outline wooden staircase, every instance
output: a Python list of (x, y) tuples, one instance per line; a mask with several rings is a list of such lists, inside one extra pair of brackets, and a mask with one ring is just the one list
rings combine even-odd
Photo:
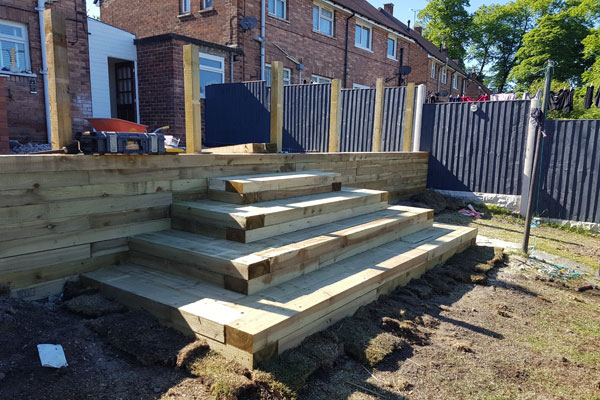
[(363, 189), (341, 188), (339, 173), (302, 172), (218, 178), (209, 181), (209, 199), (172, 204), (172, 229), (130, 237), (130, 263), (111, 267), (82, 275), (82, 279), (100, 288), (107, 295), (131, 307), (148, 309), (164, 322), (184, 332), (204, 338), (216, 350), (252, 369), (258, 361), (274, 356), (300, 343), (306, 336), (323, 329), (398, 286), (402, 285), (472, 244), (478, 232), (473, 228), (434, 224), (432, 210), (401, 206), (388, 206), (387, 192)]

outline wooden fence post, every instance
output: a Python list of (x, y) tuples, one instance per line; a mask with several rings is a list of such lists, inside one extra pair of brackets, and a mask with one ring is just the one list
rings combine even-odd
[(413, 131), (414, 107), (415, 88), (415, 84), (411, 82), (412, 83), (408, 83), (406, 90), (406, 99), (404, 131), (403, 151), (408, 152), (412, 151)]
[(63, 12), (47, 8), (44, 12), (45, 36), (47, 55), (48, 95), (49, 95), (50, 113), (51, 145), (53, 150), (59, 150), (73, 142), (73, 138), (71, 114), (71, 103), (69, 89), (69, 70), (65, 16)]
[(281, 62), (276, 61), (272, 63), (272, 64), (270, 99), (270, 111), (271, 115), (270, 128), (270, 142), (276, 144), (277, 148), (277, 152), (282, 152), (283, 111), (283, 66)]
[(329, 144), (328, 152), (340, 152), (340, 141), (341, 119), (341, 83), (339, 79), (333, 79), (331, 85), (330, 112)]
[(186, 153), (195, 153), (202, 151), (202, 129), (200, 89), (199, 50), (198, 45), (188, 44), (183, 46), (184, 78), (185, 119), (186, 139)]
[(375, 102), (374, 123), (372, 145), (372, 152), (382, 152), (382, 135), (383, 119), (384, 97), (384, 82), (383, 78), (377, 78), (376, 83)]

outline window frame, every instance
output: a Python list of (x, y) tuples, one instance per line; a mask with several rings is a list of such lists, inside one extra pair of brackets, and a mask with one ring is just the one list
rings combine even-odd
[[(329, 84), (332, 82), (332, 78), (330, 78), (314, 74), (312, 74), (311, 77), (311, 84)], [(315, 81), (315, 77), (316, 79), (318, 81)]]
[(454, 73), (452, 77), (452, 88), (458, 90), (458, 74), (456, 73)]
[[(25, 65), (17, 71), (9, 70), (8, 71), (1, 69), (2, 64), (0, 62), (0, 74), (31, 74), (31, 69), (30, 46), (29, 37), (28, 26), (25, 24), (8, 20), (0, 19), (0, 24), (10, 26), (21, 29), (22, 35), (23, 35), (20, 39), (19, 37), (2, 34), (0, 32), (0, 40), (2, 40), (23, 45), (24, 53), (24, 59)], [(0, 51), (0, 59), (3, 57)]]
[[(313, 3), (313, 32), (319, 33), (328, 37), (335, 37), (335, 10), (323, 6), (319, 4)], [(321, 19), (327, 20), (331, 22), (331, 34), (326, 33), (321, 30)], [(315, 28), (314, 22), (314, 11), (316, 7), (318, 10), (318, 26), (319, 27)], [(331, 13), (331, 20), (323, 16), (322, 13), (323, 9)]]
[(190, 14), (191, 12), (191, 0), (180, 0), (180, 15)]
[[(202, 0), (202, 10), (212, 10), (213, 8), (214, 0)], [(210, 1), (211, 3), (211, 5), (209, 6), (206, 5), (207, 1)]]
[(448, 69), (444, 67), (441, 72), (441, 83), (443, 84), (447, 84), (447, 77)]
[[(397, 55), (398, 51), (397, 50), (398, 46), (398, 42), (397, 38), (389, 36), (388, 37), (386, 53), (387, 51), (387, 58), (390, 59), (397, 61)], [(390, 41), (393, 41), (394, 44), (393, 55), (392, 57), (389, 53), (389, 47)]]
[[(272, 68), (271, 64), (265, 64), (265, 82), (267, 87), (271, 87), (272, 77)], [(283, 78), (284, 86), (291, 85), (292, 78), (291, 73), (291, 69), (289, 68), (285, 68), (284, 66), (283, 71)], [(286, 73), (288, 74), (287, 84), (286, 82)], [(267, 69), (268, 71), (268, 80), (267, 77)]]
[[(373, 52), (372, 47), (372, 27), (366, 24), (361, 23), (357, 21), (355, 25), (355, 47), (368, 51)], [(357, 34), (359, 28), (361, 28), (361, 40), (362, 38), (362, 34), (363, 30), (369, 31), (368, 32), (368, 47), (364, 47), (361, 43), (357, 43), (356, 38), (356, 32)]]
[(371, 87), (369, 86), (356, 83), (353, 83), (353, 89), (370, 89)]
[[(225, 57), (202, 52), (199, 52), (199, 68), (198, 74), (203, 70), (207, 72), (213, 72), (221, 74), (221, 83), (225, 83)], [(203, 65), (200, 62), (200, 58), (204, 58), (208, 60), (217, 61), (221, 62), (221, 69), (217, 68)], [(200, 79), (201, 94), (201, 98), (205, 98), (206, 93), (202, 91), (202, 80)]]
[(432, 79), (434, 79), (436, 78), (437, 68), (436, 64), (433, 60), (432, 62), (431, 73), (430, 75)]
[[(272, 13), (270, 7), (271, 0), (267, 1), (267, 14), (272, 17), (280, 19), (287, 21), (287, 0), (272, 0), (274, 9)], [(281, 16), (277, 15), (277, 2), (283, 3), (283, 16)]]

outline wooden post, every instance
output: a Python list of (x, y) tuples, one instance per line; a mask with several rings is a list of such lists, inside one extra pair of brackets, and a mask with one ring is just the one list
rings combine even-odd
[(277, 61), (272, 63), (271, 81), (270, 102), (271, 121), (270, 130), (270, 139), (271, 143), (276, 143), (277, 148), (277, 152), (282, 152), (283, 111), (283, 64)]
[(199, 47), (191, 44), (183, 45), (184, 77), (185, 118), (186, 136), (186, 153), (195, 153), (202, 151), (202, 130), (200, 88), (199, 51)]
[(382, 152), (382, 137), (383, 117), (384, 95), (384, 82), (383, 78), (377, 78), (376, 83), (375, 101), (374, 124), (373, 132), (372, 149), (373, 152)]
[(412, 151), (413, 131), (414, 107), (415, 87), (415, 83), (408, 83), (406, 90), (406, 98), (405, 119), (404, 130), (403, 151), (408, 152)]
[(69, 90), (69, 68), (66, 29), (66, 20), (63, 12), (51, 9), (44, 10), (45, 37), (47, 56), (48, 92), (49, 97), (51, 140), (51, 145), (53, 150), (60, 150), (73, 142), (73, 137), (71, 115), (71, 102)]
[(333, 79), (331, 84), (330, 115), (329, 142), (328, 152), (340, 152), (341, 113), (341, 83), (339, 79)]

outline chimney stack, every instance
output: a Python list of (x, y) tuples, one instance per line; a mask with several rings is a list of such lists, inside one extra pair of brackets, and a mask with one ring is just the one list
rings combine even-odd
[(423, 28), (420, 26), (415, 26), (414, 29), (419, 35), (422, 35)]
[(394, 4), (392, 3), (386, 3), (382, 6), (384, 6), (384, 11), (393, 16), (394, 6)]
[(447, 46), (446, 41), (443, 41), (441, 46), (440, 49), (443, 54), (447, 54)]

